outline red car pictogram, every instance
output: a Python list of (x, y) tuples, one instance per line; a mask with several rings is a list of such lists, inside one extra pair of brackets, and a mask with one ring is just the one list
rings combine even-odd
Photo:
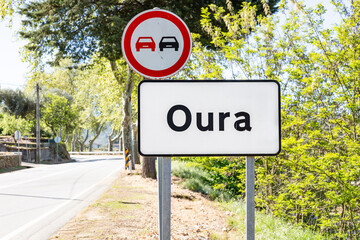
[(140, 51), (140, 49), (146, 49), (150, 48), (152, 50), (150, 51), (155, 51), (155, 46), (156, 48), (155, 42), (154, 42), (152, 37), (139, 37), (135, 45), (136, 49), (136, 51)]

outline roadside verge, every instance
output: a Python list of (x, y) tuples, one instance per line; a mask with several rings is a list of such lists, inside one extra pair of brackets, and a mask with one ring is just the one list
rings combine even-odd
[[(131, 174), (123, 171), (110, 189), (103, 194), (102, 197), (79, 214), (53, 235), (50, 239), (158, 239), (158, 212), (157, 183), (155, 180), (145, 179), (140, 176), (138, 171)], [(173, 176), (172, 181), (172, 215), (171, 224), (172, 230), (171, 234), (173, 239), (240, 239), (244, 236), (237, 235), (228, 229), (226, 220), (228, 213), (224, 210), (216, 203), (209, 200), (200, 194), (183, 188), (176, 184), (180, 179)], [(142, 168), (137, 165), (137, 169)]]

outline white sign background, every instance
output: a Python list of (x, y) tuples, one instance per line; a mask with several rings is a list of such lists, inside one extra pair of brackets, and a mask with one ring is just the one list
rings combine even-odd
[(56, 136), (54, 139), (55, 143), (60, 143), (61, 139), (59, 136)]
[[(280, 151), (280, 87), (278, 82), (269, 80), (261, 81), (142, 81), (139, 86), (139, 150), (142, 155), (151, 156), (171, 156), (235, 155), (277, 155)], [(192, 118), (191, 124), (187, 130), (180, 132), (176, 132), (169, 127), (167, 120), (168, 111), (175, 105), (184, 105), (190, 110)], [(250, 116), (251, 131), (237, 131), (234, 127), (235, 121), (240, 119), (233, 115), (239, 112), (247, 112)], [(202, 112), (202, 125), (206, 126), (208, 122), (208, 113), (213, 111), (214, 123), (214, 131), (201, 131), (197, 128), (196, 113)], [(175, 125), (182, 126), (185, 122), (185, 114), (179, 109), (173, 116)], [(224, 131), (219, 131), (219, 112), (230, 112), (230, 117), (225, 119)]]
[(22, 139), (21, 138), (21, 132), (18, 130), (16, 130), (14, 134), (15, 135), (15, 139), (18, 140)]

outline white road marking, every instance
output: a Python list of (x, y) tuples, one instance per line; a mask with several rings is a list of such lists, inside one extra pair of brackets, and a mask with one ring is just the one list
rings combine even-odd
[(67, 201), (61, 204), (52, 210), (44, 214), (30, 222), (26, 224), (14, 231), (5, 236), (6, 237), (0, 238), (3, 240), (9, 240), (33, 225), (52, 214), (65, 206), (75, 200), (79, 198), (84, 194), (91, 190), (98, 185), (99, 185), (103, 182), (109, 177), (116, 173), (116, 172), (120, 171), (120, 168), (117, 168), (117, 169), (113, 171), (109, 174), (104, 177), (101, 181), (95, 184), (94, 184), (78, 194), (70, 199), (70, 201)]

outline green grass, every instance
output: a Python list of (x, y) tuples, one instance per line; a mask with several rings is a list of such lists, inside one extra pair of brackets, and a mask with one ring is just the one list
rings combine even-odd
[[(211, 186), (211, 176), (204, 170), (189, 165), (185, 162), (179, 161), (172, 161), (172, 174), (183, 179), (181, 183), (185, 188), (208, 195), (211, 199), (219, 201), (225, 210), (231, 212), (230, 216), (226, 217), (229, 227), (239, 232), (239, 236), (245, 234), (245, 214), (246, 210), (245, 203), (241, 200), (237, 200), (231, 199), (230, 195), (219, 190), (214, 190)], [(256, 212), (255, 222), (256, 239), (273, 240), (321, 240), (326, 238), (320, 234), (304, 228), (297, 226), (275, 217), (258, 212)]]
[[(273, 240), (325, 240), (326, 238), (320, 234), (315, 232), (287, 222), (281, 219), (260, 212), (256, 212), (255, 219), (255, 227), (256, 239)], [(237, 231), (244, 232), (246, 227), (245, 223), (245, 219), (246, 207), (244, 201), (236, 200), (238, 201), (226, 202), (222, 202), (222, 206), (228, 211), (232, 212), (234, 214), (227, 219), (229, 226), (236, 229)]]
[(6, 173), (20, 170), (29, 168), (30, 167), (22, 166), (16, 166), (18, 167), (3, 168), (0, 169), (0, 174), (2, 173)]

